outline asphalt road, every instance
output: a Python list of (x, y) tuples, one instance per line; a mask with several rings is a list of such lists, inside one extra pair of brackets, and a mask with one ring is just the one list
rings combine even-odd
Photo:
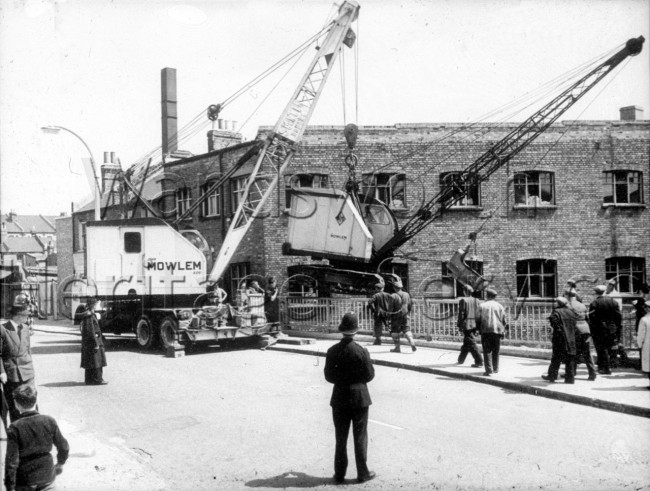
[[(177, 359), (165, 358), (160, 352), (138, 353), (133, 341), (111, 341), (105, 377), (110, 385), (93, 387), (83, 385), (78, 337), (37, 332), (32, 342), (41, 412), (55, 416), (72, 446), (72, 455), (57, 483), (61, 490), (218, 490), (305, 488), (332, 489), (334, 437), (329, 402), (331, 387), (323, 378), (323, 358), (289, 353), (254, 350), (222, 352), (215, 348), (201, 349)], [(357, 484), (351, 448), (347, 483), (361, 489), (546, 490), (629, 490), (650, 489), (649, 459), (650, 423), (648, 419), (506, 391), (496, 387), (429, 374), (378, 367), (371, 389), (369, 465), (379, 476), (369, 483)]]

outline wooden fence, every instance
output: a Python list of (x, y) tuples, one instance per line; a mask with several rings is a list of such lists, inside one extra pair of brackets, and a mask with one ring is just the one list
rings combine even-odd
[[(280, 301), (281, 322), (284, 329), (318, 332), (337, 332), (339, 322), (345, 312), (353, 311), (358, 314), (361, 333), (372, 333), (373, 325), (371, 312), (367, 309), (368, 297), (344, 298), (328, 298), (282, 297)], [(551, 348), (551, 331), (548, 318), (552, 310), (552, 304), (525, 302), (520, 303), (502, 302), (506, 310), (510, 328), (504, 340), (505, 344), (542, 348)], [(463, 341), (456, 325), (458, 310), (458, 299), (448, 300), (428, 298), (413, 298), (413, 309), (410, 316), (410, 326), (414, 337), (428, 340)], [(635, 311), (629, 306), (625, 305), (623, 309), (622, 344), (627, 348), (635, 348)]]

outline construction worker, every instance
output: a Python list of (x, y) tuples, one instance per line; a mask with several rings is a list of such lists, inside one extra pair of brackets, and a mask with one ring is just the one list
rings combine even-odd
[(412, 309), (412, 301), (410, 296), (403, 288), (402, 280), (398, 277), (393, 280), (392, 285), (395, 291), (392, 295), (394, 300), (393, 311), (391, 318), (391, 334), (395, 347), (391, 352), (401, 352), (400, 341), (400, 335), (404, 334), (413, 352), (417, 350), (410, 330), (409, 315)]
[(371, 311), (373, 315), (374, 323), (373, 327), (375, 340), (372, 344), (375, 345), (381, 345), (381, 338), (383, 330), (388, 327), (390, 315), (393, 309), (394, 300), (391, 294), (384, 291), (384, 283), (378, 283), (374, 285), (376, 291), (368, 303), (368, 307)]

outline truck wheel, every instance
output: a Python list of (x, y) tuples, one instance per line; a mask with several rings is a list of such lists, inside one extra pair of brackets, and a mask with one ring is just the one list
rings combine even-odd
[(151, 321), (146, 317), (142, 317), (138, 322), (136, 329), (136, 338), (138, 343), (141, 348), (146, 349), (151, 348), (154, 343), (155, 333)]
[(166, 349), (170, 347), (174, 347), (176, 344), (176, 338), (177, 324), (176, 320), (171, 317), (165, 317), (160, 325), (160, 331), (159, 329), (160, 339), (160, 343), (163, 349), (167, 350)]

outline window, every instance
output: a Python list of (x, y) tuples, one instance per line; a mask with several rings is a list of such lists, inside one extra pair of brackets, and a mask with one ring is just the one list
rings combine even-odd
[(643, 187), (642, 178), (642, 173), (633, 171), (608, 171), (604, 173), (603, 190), (604, 204), (639, 204), (643, 203), (643, 198), (642, 191)]
[(241, 283), (244, 278), (250, 274), (250, 264), (247, 262), (243, 263), (233, 263), (230, 267), (229, 271), (230, 281), (230, 285), (229, 298), (235, 299), (238, 292), (238, 287), (243, 289), (247, 286), (243, 283)]
[(176, 190), (176, 211), (178, 217), (183, 214), (190, 208), (192, 200), (190, 188), (181, 188)]
[(284, 175), (285, 187), (285, 208), (290, 208), (291, 204), (291, 190), (295, 188), (301, 188), (305, 187), (310, 188), (326, 188), (329, 184), (329, 176), (325, 174), (303, 174)]
[(86, 246), (86, 221), (79, 221), (77, 223), (76, 238), (75, 236), (76, 241), (76, 245), (75, 252), (84, 251)]
[(125, 253), (141, 253), (141, 234), (138, 232), (124, 232), (124, 249)]
[(621, 293), (633, 294), (640, 291), (641, 285), (645, 283), (645, 259), (632, 257), (613, 257), (605, 260), (606, 271), (605, 276), (607, 280), (617, 279), (617, 290)]
[(242, 176), (231, 180), (231, 210), (234, 214), (240, 204), (240, 200), (244, 193), (246, 186), (248, 176)]
[(522, 297), (555, 298), (557, 281), (556, 260), (538, 259), (529, 259), (525, 260), (517, 261), (516, 265), (517, 285), (517, 297)]
[[(464, 296), (463, 287), (462, 283), (458, 282), (452, 274), (448, 267), (448, 262), (442, 262), (442, 298), (455, 298)], [(473, 270), (480, 275), (483, 276), (483, 261), (478, 261), (466, 260), (465, 263)]]
[(514, 183), (515, 205), (530, 206), (551, 205), (555, 205), (554, 186), (554, 177), (552, 173), (548, 172), (531, 172), (517, 173), (514, 178)]
[(406, 198), (405, 189), (406, 179), (404, 174), (388, 173), (376, 173), (372, 174), (365, 174), (363, 177), (362, 192), (364, 195), (371, 196), (377, 199), (387, 205), (392, 209), (400, 209), (406, 207)]
[(459, 172), (449, 172), (440, 174), (440, 183), (442, 191), (452, 199), (460, 197), (453, 203), (452, 207), (459, 207), (480, 206), (480, 185), (477, 179), (472, 175)]
[(202, 188), (202, 197), (205, 197), (203, 204), (203, 217), (213, 217), (221, 215), (221, 187), (220, 187), (213, 191), (206, 197), (206, 195), (210, 188), (212, 187), (213, 183), (206, 183)]

